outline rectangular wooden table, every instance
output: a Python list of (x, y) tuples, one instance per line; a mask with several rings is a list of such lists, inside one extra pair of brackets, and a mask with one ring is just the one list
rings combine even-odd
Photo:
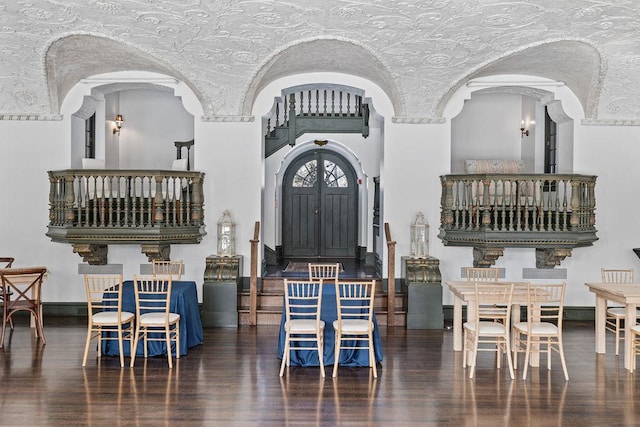
[(633, 343), (631, 339), (631, 335), (630, 328), (636, 324), (636, 309), (640, 301), (640, 283), (621, 284), (619, 283), (585, 283), (589, 290), (594, 293), (596, 297), (595, 312), (595, 321), (596, 353), (606, 354), (606, 328), (605, 330), (607, 301), (611, 301), (625, 305), (624, 340), (624, 368), (630, 369), (633, 356)]
[[(467, 304), (467, 318), (469, 319), (474, 317), (475, 282), (471, 281), (445, 281), (446, 284), (454, 296), (454, 305), (453, 334), (454, 332), (453, 347), (454, 351), (463, 351), (462, 339), (463, 331), (462, 306), (464, 302)], [(512, 309), (512, 324), (516, 322), (520, 321), (520, 305), (527, 305), (528, 282), (504, 282), (477, 282), (480, 283), (498, 283), (507, 285), (513, 283), (514, 287), (512, 303), (516, 307)], [(530, 359), (530, 366), (538, 366), (539, 360), (539, 354), (533, 353)]]

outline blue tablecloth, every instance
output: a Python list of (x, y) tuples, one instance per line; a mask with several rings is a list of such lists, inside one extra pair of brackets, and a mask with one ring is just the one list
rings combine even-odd
[[(331, 284), (330, 285), (324, 284), (322, 292), (321, 320), (325, 321), (324, 340), (324, 365), (334, 365), (335, 343), (335, 331), (333, 327), (333, 321), (337, 319), (337, 306), (335, 285)], [(342, 349), (340, 353), (339, 366), (345, 366), (360, 367), (369, 366), (369, 357), (368, 350), (364, 350)], [(290, 364), (293, 366), (319, 366), (318, 354), (316, 350), (299, 350), (291, 352)], [(374, 313), (373, 318), (374, 330), (373, 335), (374, 353), (376, 362), (381, 362), (383, 357), (382, 350), (382, 346), (376, 319)], [(285, 309), (284, 304), (279, 334), (278, 345), (278, 358), (282, 359), (284, 351), (285, 341), (285, 333), (284, 324), (286, 320)], [(296, 342), (295, 346), (304, 346), (305, 343)], [(313, 347), (314, 343), (308, 343), (310, 347)]]
[[(203, 329), (199, 310), (196, 284), (192, 281), (173, 281), (170, 302), (170, 311), (180, 314), (180, 356), (186, 355), (189, 348), (199, 345), (203, 343)], [(122, 310), (136, 314), (134, 286), (132, 281), (123, 281)], [(157, 341), (148, 341), (148, 348), (149, 356), (153, 356), (166, 354), (166, 343)], [(103, 355), (119, 356), (118, 344), (116, 340), (103, 341)], [(144, 356), (144, 347), (141, 339), (138, 345), (135, 355)], [(125, 340), (123, 344), (124, 355), (130, 356), (129, 340)], [(175, 355), (175, 348), (172, 348), (172, 354)]]

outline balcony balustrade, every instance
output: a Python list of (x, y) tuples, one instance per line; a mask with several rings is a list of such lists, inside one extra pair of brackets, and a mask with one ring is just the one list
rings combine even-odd
[(592, 245), (597, 239), (595, 224), (595, 176), (568, 174), (462, 174), (441, 176), (442, 191), (441, 204), (441, 223), (439, 237), (446, 246), (465, 246), (474, 248), (474, 266), (486, 267), (494, 264), (496, 259), (503, 254), (505, 247), (536, 248), (536, 267), (541, 268), (554, 268), (566, 257), (570, 256), (573, 248)]
[(73, 250), (81, 255), (87, 263), (100, 265), (107, 263), (107, 244), (139, 244), (149, 259), (169, 259), (170, 244), (190, 244), (199, 243), (205, 234), (203, 203), (203, 185), (204, 173), (188, 171), (150, 170), (129, 170), (81, 169), (81, 170), (48, 171), (50, 185), (49, 204), (49, 222), (47, 236), (54, 241), (73, 245)]

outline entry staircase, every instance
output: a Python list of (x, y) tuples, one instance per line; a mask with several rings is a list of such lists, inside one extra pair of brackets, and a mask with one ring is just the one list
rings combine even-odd
[[(262, 282), (262, 289), (258, 292), (256, 313), (258, 325), (279, 325), (281, 321), (282, 310), (284, 298), (284, 277), (263, 277)], [(387, 293), (382, 288), (382, 283), (381, 279), (376, 279), (376, 295), (374, 299), (374, 309), (378, 325), (383, 326), (388, 326), (387, 299)], [(241, 293), (239, 301), (239, 325), (250, 325), (250, 291)], [(405, 296), (401, 293), (396, 293), (395, 298), (395, 311), (394, 326), (406, 326), (406, 321)]]
[[(256, 221), (254, 228), (254, 234), (251, 243), (251, 274), (249, 291), (241, 292), (238, 305), (238, 325), (280, 325), (284, 298), (284, 277), (262, 276), (262, 287), (258, 289), (257, 271), (258, 267), (258, 251), (260, 222)], [(396, 291), (393, 296), (383, 290), (382, 279), (376, 279), (376, 295), (374, 299), (374, 310), (378, 325), (389, 326), (406, 326), (407, 315), (406, 310), (407, 305), (406, 294)], [(384, 223), (388, 257), (387, 261), (388, 283), (395, 284), (395, 248), (396, 242), (392, 239), (389, 224)], [(393, 313), (392, 317), (388, 313)]]

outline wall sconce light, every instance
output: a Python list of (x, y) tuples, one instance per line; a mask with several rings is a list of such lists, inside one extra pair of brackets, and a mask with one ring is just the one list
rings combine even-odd
[(313, 142), (317, 145), (322, 147), (328, 143), (328, 140), (324, 139), (317, 139)]
[(529, 131), (525, 126), (525, 122), (523, 119), (521, 122), (521, 128), (520, 126), (521, 134), (521, 138), (524, 138), (525, 136), (529, 136)]
[(122, 124), (124, 121), (123, 117), (121, 114), (117, 114), (114, 120), (116, 126), (113, 129), (113, 135), (118, 134), (118, 136), (120, 135), (120, 131), (122, 126)]

